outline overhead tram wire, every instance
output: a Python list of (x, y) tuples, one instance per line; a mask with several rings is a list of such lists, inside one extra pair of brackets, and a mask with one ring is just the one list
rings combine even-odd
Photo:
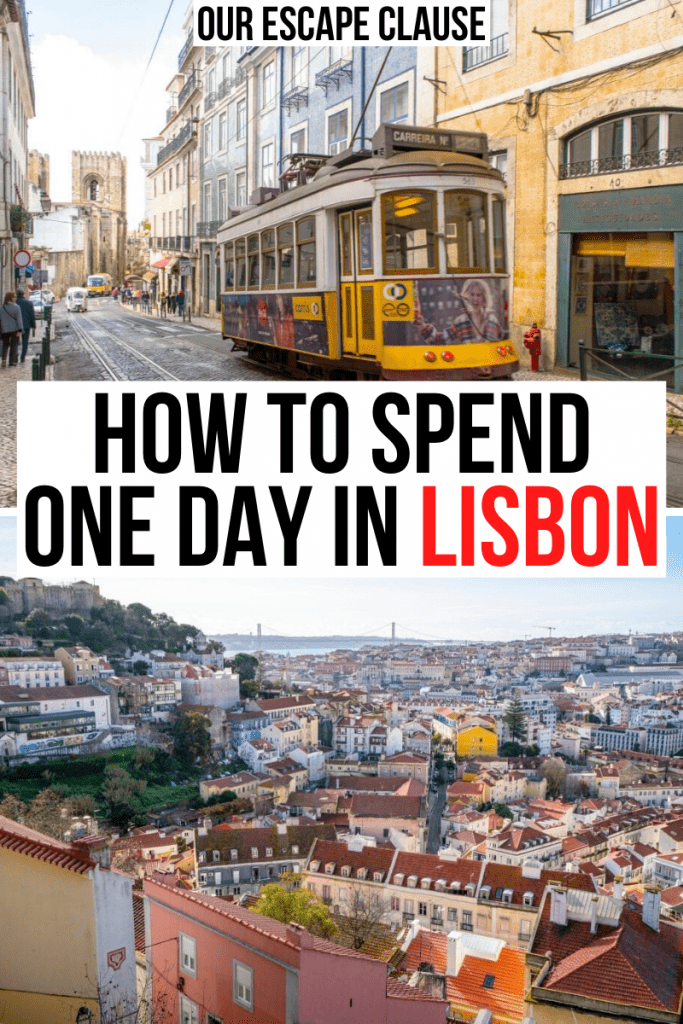
[(155, 54), (163, 32), (174, 4), (175, 0), (170, 0), (169, 4), (160, 29), (156, 39), (136, 93), (134, 95), (122, 126), (116, 145), (117, 151), (129, 121), (136, 102), (140, 93)]

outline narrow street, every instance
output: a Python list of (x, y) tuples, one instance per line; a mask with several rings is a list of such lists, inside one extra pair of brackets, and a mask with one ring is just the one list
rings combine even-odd
[(272, 371), (253, 362), (243, 353), (233, 353), (220, 333), (170, 316), (164, 319), (137, 313), (107, 297), (91, 299), (88, 313), (69, 313), (62, 302), (54, 306), (53, 321), (56, 330), (51, 352), (56, 359), (55, 380), (72, 381), (128, 380), (135, 381), (245, 381), (278, 379)]
[(441, 846), (441, 817), (446, 800), (447, 789), (449, 784), (447, 780), (439, 784), (436, 794), (430, 792), (428, 837), (426, 853), (437, 853)]

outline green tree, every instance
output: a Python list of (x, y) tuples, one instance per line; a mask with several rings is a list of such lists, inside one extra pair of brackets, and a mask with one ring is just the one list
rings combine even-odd
[(194, 765), (198, 758), (207, 757), (211, 752), (210, 721), (203, 715), (191, 713), (184, 713), (174, 723), (172, 729), (174, 744), (174, 752), (177, 758), (187, 765)]
[(243, 699), (252, 699), (258, 696), (260, 689), (259, 684), (253, 680), (245, 680), (244, 682), (240, 682), (239, 687), (240, 697)]
[(512, 812), (508, 806), (504, 803), (499, 803), (494, 806), (495, 813), (501, 817), (511, 819), (514, 817)]
[(232, 672), (239, 675), (240, 684), (248, 680), (254, 681), (258, 667), (258, 659), (250, 654), (240, 653), (235, 656), (230, 666)]
[(132, 668), (133, 674), (137, 675), (146, 676), (149, 670), (149, 666), (147, 662), (141, 659), (137, 659), (133, 664)]
[(519, 741), (523, 736), (525, 724), (525, 716), (521, 702), (520, 697), (514, 697), (509, 704), (503, 719), (509, 730), (513, 742)]
[(136, 771), (142, 771), (151, 767), (155, 760), (155, 753), (150, 748), (137, 746), (135, 750), (135, 754), (133, 764)]
[(125, 830), (136, 813), (136, 809), (134, 805), (135, 798), (143, 793), (147, 784), (144, 780), (136, 780), (124, 769), (117, 765), (109, 765), (104, 772), (105, 780), (101, 793), (102, 798), (107, 806), (111, 820), (119, 827)]
[(312, 934), (327, 938), (336, 933), (337, 929), (324, 902), (314, 893), (307, 889), (289, 889), (276, 884), (269, 884), (262, 888), (257, 902), (253, 909), (258, 913), (283, 923), (296, 922), (307, 928)]

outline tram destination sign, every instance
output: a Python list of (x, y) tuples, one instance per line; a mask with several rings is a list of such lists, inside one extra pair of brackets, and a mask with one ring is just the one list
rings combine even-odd
[(414, 150), (434, 150), (448, 152), (459, 152), (484, 158), (488, 149), (486, 133), (440, 130), (414, 126), (382, 124), (374, 135), (372, 142), (373, 155), (381, 157), (389, 157), (397, 153)]

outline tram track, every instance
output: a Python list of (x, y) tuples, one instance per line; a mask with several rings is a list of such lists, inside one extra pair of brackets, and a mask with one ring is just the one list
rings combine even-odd
[[(124, 368), (108, 353), (102, 349), (101, 339), (93, 336), (78, 318), (78, 314), (69, 313), (68, 322), (70, 326), (78, 335), (82, 343), (89, 353), (109, 375), (112, 380), (131, 380), (130, 367)], [(138, 349), (114, 334), (99, 322), (88, 321), (88, 325), (92, 330), (105, 335), (116, 346), (121, 349), (144, 366), (149, 374), (150, 369), (153, 374), (152, 378), (147, 376), (141, 379), (180, 381), (180, 378), (144, 354)]]

